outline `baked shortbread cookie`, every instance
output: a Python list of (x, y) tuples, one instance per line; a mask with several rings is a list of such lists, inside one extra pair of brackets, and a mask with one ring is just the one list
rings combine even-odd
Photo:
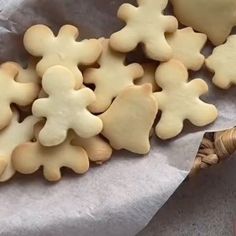
[(33, 114), (37, 117), (46, 117), (46, 122), (39, 134), (39, 140), (42, 145), (47, 146), (52, 146), (60, 144), (66, 139), (68, 130), (71, 129), (75, 131), (77, 135), (83, 138), (89, 138), (94, 136), (101, 132), (102, 128), (102, 121), (98, 117), (91, 114), (86, 108), (90, 104), (95, 101), (95, 96), (92, 90), (85, 88), (78, 90), (74, 89), (76, 85), (73, 73), (66, 68), (61, 66), (55, 66), (48, 69), (44, 75), (42, 81), (42, 86), (44, 90), (49, 96), (49, 97), (37, 99), (34, 103), (32, 109)]
[(38, 119), (32, 116), (27, 117), (23, 122), (19, 122), (19, 115), (18, 113), (15, 109), (13, 112), (13, 117), (9, 125), (4, 129), (0, 131), (0, 182), (3, 182), (8, 180), (15, 174), (15, 170), (13, 166), (12, 165), (12, 153), (15, 148), (19, 145), (28, 141), (29, 141), (34, 138), (34, 135), (33, 128), (36, 122), (38, 122)]
[(201, 79), (195, 79), (189, 82), (188, 81), (188, 72), (184, 65), (180, 62), (176, 60), (171, 60), (168, 62), (164, 63), (159, 66), (156, 72), (156, 81), (163, 90), (154, 94), (159, 105), (159, 108), (162, 112), (160, 120), (156, 127), (156, 132), (157, 136), (164, 140), (172, 138), (178, 135), (182, 131), (183, 127), (184, 120), (189, 120), (193, 124), (200, 127), (207, 125), (213, 122), (217, 117), (218, 113), (216, 107), (213, 105), (208, 104), (202, 101), (199, 97), (204, 94), (208, 93), (208, 87), (206, 83)]
[(0, 115), (0, 129), (4, 128), (10, 123), (13, 113), (12, 114), (11, 104), (15, 104), (21, 106), (25, 106), (29, 105), (37, 98), (40, 87), (35, 83), (30, 82), (28, 83), (24, 83), (18, 82), (17, 83), (16, 78), (19, 72), (19, 66), (14, 64), (2, 64), (0, 67)]
[(27, 51), (34, 56), (42, 58), (37, 65), (36, 69), (40, 76), (42, 77), (46, 70), (51, 67), (55, 65), (61, 65), (67, 68), (72, 71), (76, 80), (76, 87), (79, 88), (82, 84), (83, 79), (82, 74), (78, 67), (79, 64), (85, 65), (89, 65), (94, 63), (98, 58), (100, 54), (102, 49), (100, 44), (98, 40), (94, 39), (84, 40), (80, 42), (76, 41), (79, 35), (79, 32), (77, 28), (71, 25), (65, 25), (61, 27), (57, 36), (55, 36), (51, 30), (47, 26), (43, 25), (34, 25), (28, 29), (25, 33), (24, 38), (24, 45)]
[(174, 13), (178, 20), (184, 25), (189, 26), (198, 31), (207, 35), (211, 42), (215, 45), (220, 45), (226, 40), (232, 29), (236, 24), (236, 0), (175, 0), (171, 0), (174, 9)]
[(171, 48), (168, 44), (165, 37), (165, 33), (172, 33), (176, 31), (178, 26), (178, 23), (175, 17), (171, 16), (166, 16), (162, 14), (167, 5), (168, 0), (137, 0), (138, 4), (138, 7), (126, 3), (121, 6), (118, 11), (118, 17), (126, 23), (126, 26), (118, 32), (115, 33), (111, 36), (110, 43), (113, 49), (125, 53), (129, 52), (135, 49), (139, 43), (143, 43), (145, 52), (148, 57), (154, 60), (163, 61), (169, 60), (172, 56), (172, 52)]
[[(45, 178), (49, 181), (57, 181), (61, 179), (61, 168), (65, 167), (69, 168), (78, 174), (83, 174), (88, 171), (89, 167), (89, 160), (87, 154), (83, 148), (71, 144), (71, 141), (74, 136), (73, 134), (69, 134), (66, 140), (61, 144), (57, 146), (53, 147), (45, 147), (41, 145), (38, 141), (32, 142), (26, 142), (18, 146), (14, 151), (12, 155), (12, 160), (14, 168), (19, 172), (23, 174), (31, 174), (35, 172), (42, 166), (43, 168), (43, 174)], [(36, 139), (40, 129), (44, 126), (40, 123), (35, 126), (35, 133)]]
[(201, 54), (201, 50), (202, 50), (207, 40), (207, 36), (206, 35), (202, 33), (195, 33), (191, 27), (187, 27), (187, 28), (180, 29), (175, 32), (176, 33), (166, 35), (167, 40), (173, 51), (173, 55), (172, 58), (180, 61), (184, 64), (186, 68), (195, 71), (201, 70), (200, 69), (204, 63), (205, 58), (203, 54)]
[(152, 93), (151, 85), (145, 84), (141, 86), (131, 86), (126, 89), (120, 93), (106, 112), (100, 115), (104, 125), (102, 133), (109, 141), (112, 147), (118, 150), (123, 149), (139, 154), (147, 154), (150, 150), (150, 145), (149, 138), (151, 129), (155, 119), (157, 113), (158, 107), (157, 103)]
[(126, 55), (118, 52), (113, 51), (109, 46), (109, 40), (102, 38), (100, 41), (103, 47), (103, 51), (100, 57), (97, 62), (100, 67), (98, 68), (91, 68), (87, 69), (84, 73), (84, 84), (95, 84), (95, 89), (96, 101), (89, 106), (89, 110), (95, 113), (100, 113), (105, 111), (109, 107), (113, 100), (122, 90), (131, 85), (134, 85), (134, 80), (141, 77), (143, 74), (143, 68), (139, 64), (135, 63), (129, 65), (125, 65), (125, 59)]
[(214, 73), (213, 82), (215, 85), (223, 89), (227, 89), (231, 87), (231, 85), (236, 84), (236, 68), (235, 64), (236, 60), (236, 35), (231, 35), (228, 39), (226, 43), (215, 48), (213, 51), (212, 55), (209, 56), (206, 60), (206, 65), (209, 70)]

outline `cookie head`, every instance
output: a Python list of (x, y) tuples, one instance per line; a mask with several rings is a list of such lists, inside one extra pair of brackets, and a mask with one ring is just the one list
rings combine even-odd
[(53, 32), (47, 26), (40, 24), (30, 27), (26, 32), (25, 32), (23, 40), (24, 44), (26, 47), (26, 49), (32, 53), (32, 55), (36, 56), (40, 56), (45, 53), (46, 48), (49, 43), (53, 40), (54, 36)]
[(52, 67), (47, 70), (43, 77), (42, 81), (42, 85), (44, 89), (47, 94), (50, 94), (58, 92), (67, 91), (75, 88), (75, 79), (72, 73), (68, 70), (61, 66), (56, 66), (58, 67)]

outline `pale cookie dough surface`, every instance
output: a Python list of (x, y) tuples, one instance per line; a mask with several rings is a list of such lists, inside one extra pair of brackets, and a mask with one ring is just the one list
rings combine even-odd
[(232, 29), (236, 24), (236, 0), (171, 0), (174, 9), (174, 13), (179, 21), (184, 25), (189, 26), (198, 31), (206, 34), (210, 40), (214, 45), (219, 45), (223, 43), (226, 39), (230, 33)]
[(231, 35), (228, 39), (226, 43), (215, 48), (213, 51), (212, 55), (209, 56), (206, 60), (206, 65), (208, 69), (214, 73), (213, 82), (215, 85), (223, 89), (227, 89), (231, 87), (232, 84), (236, 85), (236, 63), (235, 65), (236, 59), (236, 37), (235, 35)]
[(15, 62), (11, 62), (11, 61), (3, 63), (2, 65), (5, 66), (14, 66), (18, 68), (18, 73), (15, 79), (17, 82), (26, 83), (33, 83), (38, 84), (42, 81), (41, 80), (36, 71), (36, 61), (31, 60), (30, 62), (29, 60), (28, 66), (25, 68), (24, 68), (19, 64)]
[(92, 90), (85, 88), (78, 90), (74, 89), (76, 84), (75, 81), (74, 76), (67, 68), (60, 66), (55, 66), (48, 69), (44, 75), (42, 81), (42, 86), (44, 90), (50, 97), (38, 99), (34, 102), (32, 109), (33, 114), (38, 117), (45, 117), (47, 122), (39, 134), (39, 140), (42, 145), (47, 146), (53, 146), (62, 143), (66, 138), (68, 130), (71, 129), (75, 131), (80, 137), (87, 138), (94, 136), (101, 132), (102, 128), (102, 121), (97, 117), (91, 114), (86, 108), (90, 104), (95, 101), (95, 96)]
[(78, 68), (78, 65), (81, 64), (87, 65), (92, 64), (96, 61), (100, 54), (102, 49), (100, 44), (97, 39), (84, 40), (80, 42), (76, 41), (79, 35), (79, 32), (77, 28), (71, 25), (65, 25), (61, 27), (57, 36), (55, 36), (51, 30), (47, 26), (43, 25), (34, 25), (27, 30), (24, 36), (24, 45), (27, 51), (34, 56), (43, 57), (36, 66), (37, 71), (42, 78), (47, 69), (55, 65), (61, 65), (67, 68), (72, 71), (76, 80), (76, 86), (79, 88), (82, 84), (83, 79), (82, 74)]
[[(43, 173), (45, 178), (49, 181), (57, 181), (61, 179), (61, 167), (66, 167), (71, 169), (78, 174), (82, 174), (88, 171), (89, 167), (89, 160), (87, 154), (83, 148), (76, 146), (71, 145), (71, 140), (74, 136), (68, 135), (66, 141), (59, 145), (54, 147), (45, 147), (41, 145), (38, 141), (34, 142), (27, 142), (18, 146), (14, 151), (12, 155), (12, 159), (15, 169), (19, 172), (23, 174), (31, 174), (35, 172), (43, 165)], [(36, 127), (37, 129), (40, 127)]]
[(91, 161), (100, 164), (110, 159), (112, 154), (112, 147), (105, 141), (98, 135), (87, 139), (82, 138), (77, 136), (76, 138), (72, 140), (72, 144), (79, 146), (80, 146), (83, 148), (84, 148), (88, 155), (88, 157), (90, 160)]
[(159, 91), (160, 89), (157, 84), (155, 80), (155, 74), (158, 64), (154, 62), (152, 63), (148, 63), (142, 64), (143, 70), (144, 68), (144, 75), (139, 79), (135, 80), (134, 84), (135, 83), (137, 85), (142, 85), (147, 83), (152, 85), (152, 91), (155, 92)]
[(146, 55), (152, 59), (156, 60), (165, 61), (170, 59), (172, 55), (172, 51), (165, 38), (165, 33), (171, 33), (176, 31), (178, 26), (177, 20), (172, 16), (167, 16), (163, 15), (163, 10), (167, 7), (168, 0), (138, 0), (138, 7), (126, 3), (122, 5), (119, 9), (118, 13), (118, 17), (126, 23), (126, 26), (118, 32), (112, 35), (110, 41), (111, 46), (116, 50), (126, 53), (135, 49), (139, 43), (143, 43)]
[(171, 60), (168, 62), (164, 63), (159, 66), (156, 72), (156, 81), (163, 90), (154, 94), (159, 105), (159, 108), (162, 112), (160, 120), (156, 127), (156, 135), (162, 139), (168, 139), (172, 138), (176, 136), (181, 132), (183, 128), (183, 124), (184, 120), (189, 120), (193, 124), (200, 127), (207, 125), (213, 122), (217, 117), (218, 113), (216, 107), (213, 105), (208, 104), (202, 101), (199, 97), (204, 94), (208, 93), (208, 86), (203, 80), (199, 79), (195, 79), (189, 82), (188, 81), (188, 71), (181, 62), (175, 60)]
[(84, 73), (84, 84), (95, 84), (95, 89), (96, 101), (89, 106), (89, 110), (96, 113), (104, 112), (110, 105), (115, 97), (124, 89), (129, 86), (134, 85), (133, 81), (143, 75), (143, 68), (139, 64), (135, 63), (128, 65), (124, 65), (125, 61), (126, 55), (118, 52), (113, 51), (109, 46), (109, 40), (103, 38), (99, 40), (102, 44), (103, 48), (102, 54), (97, 62), (100, 67), (87, 69)]
[(29, 105), (37, 98), (39, 90), (39, 86), (37, 84), (33, 83), (21, 83), (16, 81), (16, 77), (17, 77), (19, 71), (19, 67), (14, 64), (2, 64), (0, 67), (0, 115), (1, 113), (0, 120), (0, 129), (2, 129), (6, 127), (10, 122), (12, 117), (12, 113), (11, 104), (13, 103), (20, 106), (25, 106)]
[(145, 154), (149, 152), (150, 148), (149, 135), (157, 113), (158, 107), (157, 103), (152, 93), (151, 85), (147, 84), (140, 86), (131, 86), (119, 94), (107, 111), (100, 116), (103, 122), (104, 126), (102, 133), (110, 142), (111, 146), (117, 150), (121, 149), (125, 149), (132, 152), (139, 154)]
[(173, 51), (173, 55), (172, 58), (180, 61), (184, 64), (186, 68), (196, 71), (200, 70), (204, 62), (205, 57), (201, 54), (201, 50), (202, 50), (207, 40), (207, 36), (205, 34), (199, 33), (194, 32), (192, 28), (191, 27), (187, 27), (187, 28), (180, 29), (175, 32), (175, 33), (166, 35), (167, 40)]
[(38, 119), (32, 116), (27, 117), (24, 121), (20, 123), (19, 121), (19, 117), (18, 113), (14, 110), (13, 117), (10, 124), (6, 128), (1, 131), (0, 132), (0, 182), (2, 182), (6, 181), (12, 177), (14, 175), (15, 171), (14, 167), (12, 165), (12, 153), (15, 148), (19, 145), (23, 143), (31, 140), (34, 136), (33, 128)]

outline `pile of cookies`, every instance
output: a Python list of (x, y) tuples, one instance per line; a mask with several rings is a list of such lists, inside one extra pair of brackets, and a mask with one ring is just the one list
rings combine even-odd
[[(225, 89), (236, 83), (236, 70), (233, 63), (236, 58), (236, 36), (230, 36), (224, 45), (219, 45), (225, 42), (236, 22), (236, 0), (190, 0), (171, 0), (176, 17), (186, 28), (178, 29), (178, 20), (173, 16), (164, 15), (168, 0), (138, 0), (138, 7), (125, 3), (118, 9), (118, 17), (127, 24), (119, 31), (111, 35), (110, 39), (101, 38), (78, 41), (79, 32), (77, 28), (71, 25), (63, 25), (56, 35), (46, 25), (34, 25), (24, 33), (24, 47), (34, 57), (26, 69), (14, 62), (3, 63), (0, 68), (0, 111), (0, 182), (6, 181), (11, 178), (16, 171), (25, 174), (32, 174), (42, 167), (45, 178), (50, 181), (58, 181), (61, 177), (61, 167), (69, 168), (79, 175), (88, 171), (91, 162), (101, 164), (110, 159), (113, 150), (125, 149), (136, 154), (147, 154), (150, 150), (150, 138), (154, 124), (156, 136), (164, 140), (173, 138), (180, 134), (186, 120), (199, 127), (207, 125), (215, 121), (218, 114), (216, 107), (201, 100), (200, 96), (208, 92), (208, 85), (201, 79), (189, 79), (188, 70), (197, 71), (202, 69), (205, 59), (201, 52), (208, 38), (216, 47), (210, 57), (206, 59), (206, 67), (215, 73), (213, 84)], [(126, 54), (132, 51), (141, 43), (150, 63), (141, 65), (137, 63), (126, 64)]]

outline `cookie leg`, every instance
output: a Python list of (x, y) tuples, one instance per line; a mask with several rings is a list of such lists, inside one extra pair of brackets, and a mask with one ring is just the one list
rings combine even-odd
[(63, 124), (61, 128), (59, 124), (57, 124), (55, 120), (53, 121), (47, 120), (46, 124), (40, 132), (39, 135), (39, 139), (40, 143), (44, 146), (55, 146), (61, 143), (65, 140), (67, 135), (67, 131), (63, 128)]
[(127, 27), (125, 27), (120, 31), (116, 33), (113, 34), (110, 39), (110, 44), (113, 49), (121, 52), (125, 53), (129, 52), (133, 50), (137, 47), (138, 43), (137, 37), (135, 33)]
[(92, 115), (89, 111), (85, 110), (84, 113), (88, 113), (83, 116), (87, 118), (85, 119), (80, 118), (82, 117), (77, 117), (77, 120), (76, 118), (72, 128), (77, 134), (79, 136), (82, 138), (89, 138), (94, 136), (98, 134), (102, 131), (103, 125), (102, 120), (96, 116)]
[(174, 117), (171, 113), (165, 112), (163, 112), (160, 120), (156, 127), (155, 132), (156, 130), (156, 135), (160, 138), (164, 140), (172, 138), (178, 135), (182, 131), (183, 127), (183, 121), (177, 117)]
[(188, 120), (189, 118), (190, 122), (197, 126), (201, 127), (209, 124), (213, 122), (217, 118), (218, 114), (218, 112), (215, 106), (203, 102), (199, 100), (200, 105), (195, 107), (194, 108), (192, 111), (190, 109)]

